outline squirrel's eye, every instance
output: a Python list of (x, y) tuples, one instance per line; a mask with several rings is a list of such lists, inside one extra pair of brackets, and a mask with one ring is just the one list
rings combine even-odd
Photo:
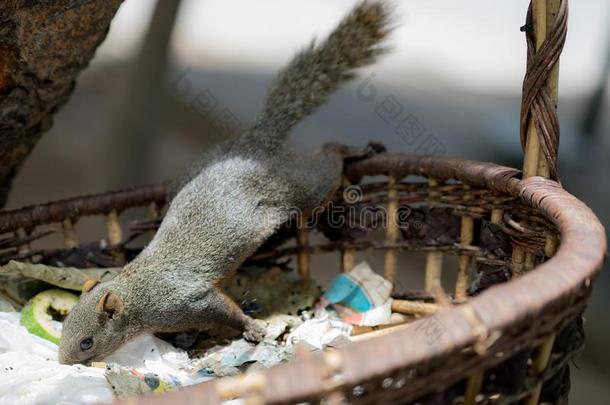
[(84, 351), (86, 351), (92, 348), (93, 344), (93, 339), (91, 338), (86, 338), (80, 341), (80, 349)]

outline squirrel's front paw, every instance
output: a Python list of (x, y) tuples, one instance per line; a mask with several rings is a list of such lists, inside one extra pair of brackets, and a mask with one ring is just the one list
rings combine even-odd
[(250, 342), (257, 343), (263, 340), (266, 334), (266, 329), (263, 323), (259, 321), (254, 320), (249, 323), (246, 329), (243, 333), (243, 337)]

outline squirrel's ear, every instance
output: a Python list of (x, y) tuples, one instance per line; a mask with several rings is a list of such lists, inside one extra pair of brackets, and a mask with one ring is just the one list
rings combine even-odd
[(106, 314), (110, 317), (115, 318), (120, 315), (124, 312), (124, 305), (122, 299), (116, 294), (107, 290), (102, 296), (98, 302), (96, 306), (96, 311), (100, 314)]
[(83, 285), (82, 289), (82, 293), (86, 293), (92, 290), (96, 285), (100, 283), (100, 280), (96, 279), (87, 279)]

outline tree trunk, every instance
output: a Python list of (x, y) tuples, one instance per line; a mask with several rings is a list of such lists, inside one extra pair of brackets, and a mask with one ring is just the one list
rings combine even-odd
[(164, 1), (158, 0), (139, 53), (131, 70), (128, 83), (129, 89), (127, 95), (122, 101), (108, 138), (108, 147), (113, 157), (109, 188), (121, 188), (144, 184), (149, 169), (151, 149), (158, 135), (165, 94), (163, 90), (165, 85), (170, 39), (181, 2), (180, 0)]
[(122, 0), (64, 0), (44, 1), (22, 0), (1, 0), (0, 5), (0, 208), (5, 204), (12, 181), (21, 165), (43, 133), (50, 128), (53, 122), (53, 116), (68, 99), (74, 88), (76, 75), (86, 67), (108, 32), (110, 23)]

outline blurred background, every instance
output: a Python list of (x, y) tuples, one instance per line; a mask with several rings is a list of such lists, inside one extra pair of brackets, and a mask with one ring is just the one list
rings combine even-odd
[[(75, 93), (56, 118), (53, 128), (41, 139), (15, 181), (7, 209), (69, 197), (164, 180), (175, 176), (186, 163), (210, 146), (244, 130), (255, 117), (273, 75), (313, 37), (323, 38), (357, 1), (353, 0), (185, 0), (179, 1), (125, 0), (91, 66), (79, 78)], [(519, 29), (524, 23), (528, 0), (494, 1), (485, 0), (427, 1), (404, 0), (396, 3), (396, 29), (391, 38), (392, 52), (331, 98), (331, 102), (296, 128), (291, 138), (295, 146), (308, 151), (329, 140), (362, 146), (372, 139), (384, 143), (391, 152), (440, 153), (522, 167), (518, 130), (521, 86), (525, 68), (525, 37)], [(561, 59), (559, 116), (562, 126), (559, 174), (565, 188), (590, 205), (606, 226), (610, 227), (610, 129), (608, 85), (610, 66), (610, 0), (581, 0), (570, 2), (569, 36)], [(573, 369), (573, 404), (605, 404), (610, 395), (610, 347), (607, 314), (610, 309), (610, 276), (606, 270), (599, 280), (586, 316), (587, 348)], [(402, 106), (405, 117), (410, 115), (424, 127), (428, 139), (434, 140), (434, 151), (407, 143), (376, 112), (378, 105), (390, 96)], [(374, 97), (362, 97), (364, 89), (374, 89)]]

